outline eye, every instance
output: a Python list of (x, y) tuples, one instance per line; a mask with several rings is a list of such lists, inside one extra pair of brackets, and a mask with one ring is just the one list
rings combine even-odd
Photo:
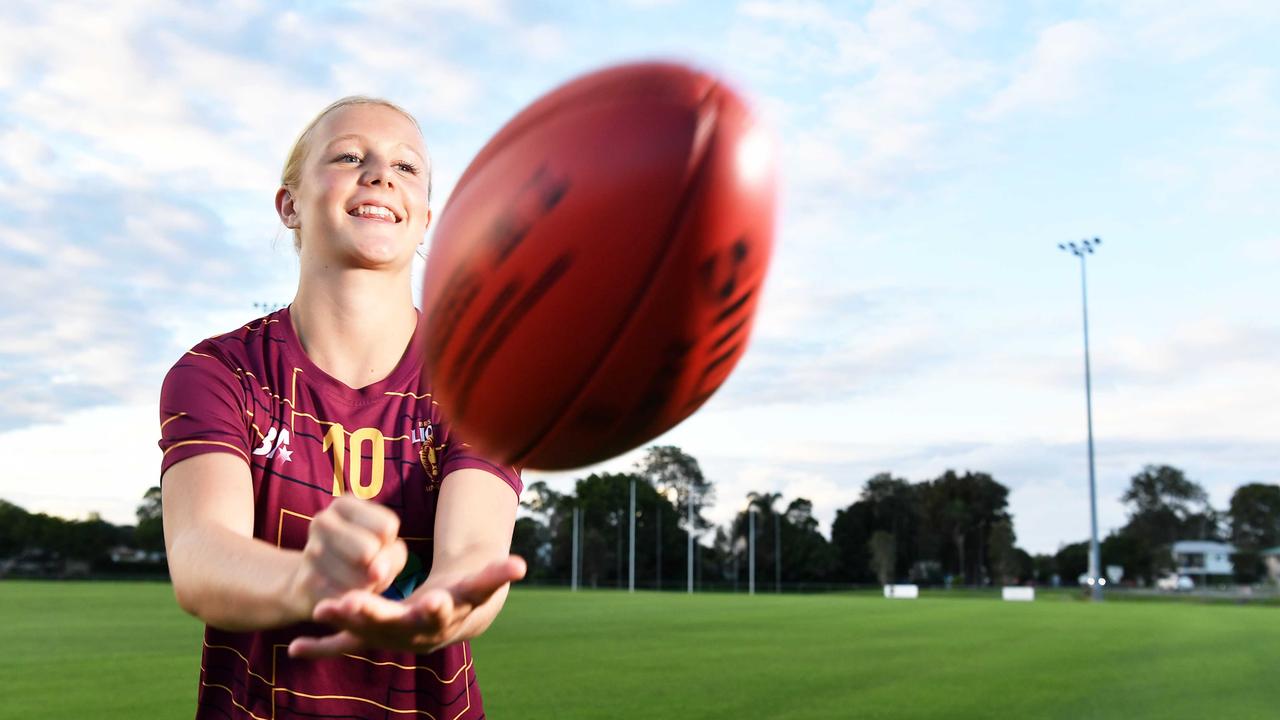
[(409, 162), (401, 161), (395, 165), (404, 172), (417, 175), (419, 171), (417, 166)]
[(349, 153), (343, 153), (336, 158), (335, 159), (336, 162), (346, 162), (350, 161), (359, 162), (361, 159), (357, 154), (347, 152)]

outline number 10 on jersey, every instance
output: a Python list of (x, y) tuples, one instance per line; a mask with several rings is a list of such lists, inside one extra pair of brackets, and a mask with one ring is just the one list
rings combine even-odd
[[(336, 498), (344, 493), (344, 484), (359, 499), (370, 499), (377, 496), (382, 488), (385, 470), (385, 438), (378, 428), (365, 427), (352, 431), (349, 436), (341, 424), (333, 423), (323, 439), (323, 451), (328, 452), (332, 449), (333, 468), (334, 474), (333, 494)], [(364, 482), (363, 474), (365, 442), (371, 445), (369, 483)], [(348, 448), (353, 459), (349, 466), (349, 479), (346, 459)]]

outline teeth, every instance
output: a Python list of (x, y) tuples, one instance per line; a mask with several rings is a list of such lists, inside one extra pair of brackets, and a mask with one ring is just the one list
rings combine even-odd
[(395, 216), (391, 211), (383, 207), (367, 205), (360, 205), (348, 214), (360, 217), (365, 216), (374, 216), (384, 218), (395, 221)]

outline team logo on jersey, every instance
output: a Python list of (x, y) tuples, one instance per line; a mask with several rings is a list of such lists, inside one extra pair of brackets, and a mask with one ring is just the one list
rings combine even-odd
[(288, 428), (278, 429), (272, 426), (263, 438), (261, 445), (252, 452), (256, 456), (264, 456), (269, 459), (279, 456), (283, 462), (290, 462), (293, 451), (287, 446), (291, 438)]
[(417, 448), (421, 464), (430, 479), (429, 489), (434, 489), (434, 484), (439, 476), (439, 454), (443, 447), (436, 444), (434, 425), (428, 420), (418, 420), (411, 436), (412, 441)]

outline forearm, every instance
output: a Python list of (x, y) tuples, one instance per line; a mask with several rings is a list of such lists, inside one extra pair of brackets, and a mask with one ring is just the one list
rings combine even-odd
[(281, 549), (221, 526), (211, 524), (188, 528), (170, 542), (169, 565), (175, 593), (180, 606), (209, 625), (231, 631), (247, 631), (277, 627), (308, 619), (310, 613), (299, 591), (292, 586), (301, 558), (301, 552)]
[[(424, 589), (438, 588), (448, 590), (454, 587), (457, 582), (474, 575), (492, 563), (503, 560), (508, 556), (504, 548), (477, 546), (441, 563), (439, 557), (424, 585)], [(486, 631), (503, 608), (510, 586), (503, 586), (474, 608), (460, 626), (458, 636), (451, 641), (455, 642), (473, 639)]]
[(476, 596), (474, 608), (460, 625), (456, 641), (474, 638), (487, 630), (503, 606), (510, 586), (505, 583), (498, 587), (477, 581), (496, 565), (508, 560), (518, 499), (502, 479), (482, 470), (461, 470), (450, 474), (443, 483), (437, 513), (432, 569), (423, 587), (449, 590), (458, 598), (475, 596), (471, 589), (484, 585), (483, 597)]
[(509, 592), (509, 586), (505, 586), (497, 591), (485, 602), (475, 609), (462, 625), (458, 640), (463, 641), (472, 639), (484, 633), (496, 618), (502, 609)]

